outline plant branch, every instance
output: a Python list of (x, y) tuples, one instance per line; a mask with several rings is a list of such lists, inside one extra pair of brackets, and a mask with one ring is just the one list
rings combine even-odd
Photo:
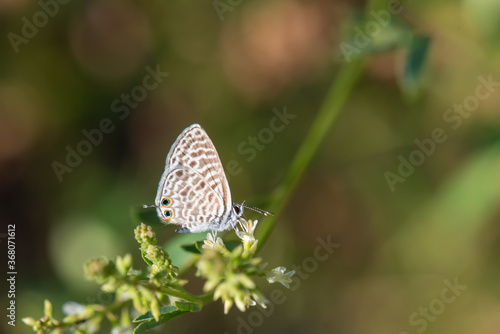
[(259, 241), (259, 249), (265, 244), (273, 229), (280, 212), (284, 209), (289, 199), (302, 177), (306, 169), (309, 165), (319, 149), (321, 144), (325, 138), (358, 79), (362, 73), (363, 65), (361, 60), (354, 60), (349, 63), (343, 64), (330, 88), (320, 109), (307, 135), (294, 158), (282, 182), (273, 192), (269, 206), (272, 211), (278, 215), (269, 217), (258, 232), (257, 237)]

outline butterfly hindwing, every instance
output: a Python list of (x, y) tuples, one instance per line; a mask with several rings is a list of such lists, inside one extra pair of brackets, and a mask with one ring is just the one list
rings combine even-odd
[(163, 222), (172, 224), (185, 225), (196, 224), (208, 230), (207, 225), (217, 224), (224, 215), (225, 209), (224, 204), (222, 200), (201, 176), (190, 169), (184, 168), (177, 168), (168, 171), (162, 179), (163, 183), (160, 186), (156, 201), (158, 215)]

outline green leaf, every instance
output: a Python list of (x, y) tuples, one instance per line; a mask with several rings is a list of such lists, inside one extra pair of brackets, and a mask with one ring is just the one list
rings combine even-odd
[(201, 248), (204, 243), (202, 242), (204, 241), (197, 241), (197, 242), (189, 244), (181, 245), (182, 249), (183, 249), (188, 252), (195, 254), (201, 254)]
[(192, 312), (196, 312), (200, 311), (200, 305), (196, 303), (180, 301), (178, 301), (173, 304), (179, 309), (179, 310)]
[[(132, 321), (134, 322), (139, 322), (148, 321), (154, 319), (154, 318), (151, 311), (149, 311), (137, 317)], [(160, 307), (160, 314), (162, 315), (171, 313), (176, 311), (179, 309), (174, 305), (170, 305), (168, 306), (164, 306)]]
[(400, 87), (405, 95), (411, 98), (416, 96), (420, 88), (422, 75), (430, 44), (430, 36), (415, 35), (411, 40), (411, 42), (408, 48), (408, 54), (406, 60), (404, 71), (400, 80)]
[(152, 266), (153, 262), (148, 258), (146, 253), (142, 250), (141, 251), (141, 255), (143, 259), (147, 264), (148, 266)]
[(140, 322), (140, 324), (134, 329), (134, 333), (137, 333), (154, 328), (166, 322), (184, 314), (192, 312), (196, 312), (200, 310), (200, 306), (196, 303), (184, 302), (175, 302), (174, 305), (160, 307), (160, 317), (159, 321), (155, 321), (151, 311), (146, 312), (146, 313), (135, 318), (132, 322)]
[(138, 333), (147, 330), (151, 329), (171, 320), (175, 318), (184, 314), (189, 313), (189, 311), (185, 311), (178, 310), (171, 312), (161, 316), (160, 317), (159, 321), (155, 321), (153, 317), (150, 321), (141, 322), (134, 330), (134, 333)]

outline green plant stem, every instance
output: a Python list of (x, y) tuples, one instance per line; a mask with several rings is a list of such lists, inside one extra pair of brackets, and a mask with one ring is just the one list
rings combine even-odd
[(191, 294), (185, 291), (174, 289), (167, 287), (163, 287), (158, 291), (160, 292), (170, 296), (180, 298), (190, 302), (205, 304), (206, 302), (206, 295), (203, 295), (198, 297)]
[(213, 297), (214, 293), (212, 292), (205, 294), (197, 297), (202, 304), (203, 302), (203, 306), (204, 305), (208, 303), (213, 301)]
[(269, 207), (278, 214), (269, 218), (265, 222), (257, 232), (257, 238), (259, 241), (259, 249), (265, 244), (273, 229), (280, 212), (284, 209), (286, 204), (302, 177), (306, 169), (319, 149), (321, 144), (329, 131), (356, 82), (362, 72), (363, 64), (361, 60), (354, 60), (349, 63), (343, 64), (330, 88), (320, 109), (305, 139), (296, 154), (280, 186), (276, 188), (272, 195)]

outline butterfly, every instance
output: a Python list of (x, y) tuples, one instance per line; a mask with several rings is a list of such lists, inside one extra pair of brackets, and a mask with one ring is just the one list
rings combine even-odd
[(223, 167), (216, 149), (205, 130), (198, 124), (192, 124), (181, 133), (172, 146), (167, 156), (165, 170), (160, 180), (154, 205), (144, 207), (155, 207), (159, 218), (163, 223), (180, 225), (175, 232), (190, 233), (209, 231), (215, 232), (227, 230), (231, 228), (235, 229), (245, 208), (258, 212), (264, 215), (274, 215), (273, 213), (247, 205), (233, 203), (229, 186)]

